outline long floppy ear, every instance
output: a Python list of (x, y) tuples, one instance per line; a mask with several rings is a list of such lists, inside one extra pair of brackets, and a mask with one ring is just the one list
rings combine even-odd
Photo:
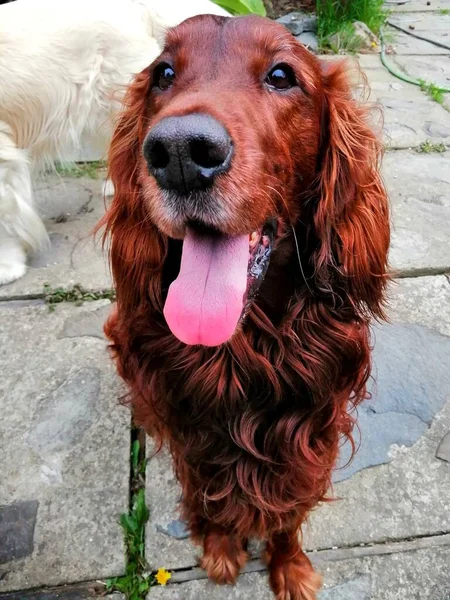
[(315, 227), (320, 242), (316, 257), (316, 273), (319, 285), (329, 286), (331, 282), (345, 294), (357, 313), (382, 317), (384, 292), (387, 281), (387, 257), (390, 237), (389, 210), (387, 195), (380, 174), (381, 144), (368, 122), (371, 114), (368, 107), (360, 104), (352, 96), (346, 65), (342, 62), (324, 66), (324, 90), (325, 100), (322, 137), (322, 151), (319, 181), (319, 199), (315, 215)]
[(161, 296), (161, 272), (165, 251), (165, 242), (155, 226), (150, 220), (144, 206), (139, 179), (139, 169), (141, 150), (146, 128), (148, 121), (147, 110), (149, 79), (149, 68), (136, 77), (127, 92), (110, 147), (108, 176), (114, 185), (114, 196), (110, 207), (97, 227), (105, 226), (103, 240), (110, 243), (109, 254), (116, 290), (119, 310), (129, 314), (140, 306), (151, 303), (155, 308), (160, 308)]

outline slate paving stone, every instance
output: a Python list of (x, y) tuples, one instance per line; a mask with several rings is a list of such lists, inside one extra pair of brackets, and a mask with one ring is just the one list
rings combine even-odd
[(89, 584), (71, 586), (65, 586), (51, 589), (49, 588), (37, 590), (23, 591), (16, 592), (5, 594), (0, 594), (0, 600), (90, 600), (102, 598), (105, 600), (125, 600), (124, 595), (117, 593), (103, 595), (103, 586), (95, 583)]
[[(396, 324), (373, 327), (373, 336), (375, 344), (373, 355), (374, 368), (373, 373), (374, 380), (369, 385), (369, 390), (374, 396), (358, 409), (358, 425), (361, 431), (361, 436), (356, 432), (356, 438), (359, 449), (354, 461), (346, 468), (336, 471), (334, 481), (341, 481), (366, 468), (390, 462), (390, 450), (392, 446), (412, 447), (425, 432), (450, 396), (450, 339), (419, 325), (403, 324)], [(351, 454), (351, 448), (347, 444), (342, 451), (341, 465), (346, 465)], [(426, 348), (426, 352), (417, 352), (418, 348)]]
[(416, 56), (392, 55), (388, 57), (400, 68), (400, 70), (414, 78), (432, 82), (438, 86), (450, 88), (450, 56), (444, 56)]
[[(388, 25), (385, 32), (389, 34), (389, 40), (393, 41), (389, 43), (396, 55), (415, 56), (425, 55), (434, 56), (449, 56), (450, 52), (446, 49), (431, 43), (411, 36)], [(425, 36), (425, 31), (420, 34)], [(444, 40), (448, 38), (441, 38)]]
[(389, 16), (389, 22), (408, 30), (413, 34), (417, 34), (421, 36), (426, 37), (434, 41), (440, 42), (450, 47), (450, 44), (448, 40), (450, 31), (450, 14), (439, 11), (437, 12), (427, 12), (412, 14), (398, 14)]
[[(449, 115), (442, 106), (432, 100), (416, 86), (404, 82), (390, 74), (381, 63), (379, 55), (361, 55), (359, 59), (359, 63), (368, 79), (370, 95), (364, 97), (382, 108), (383, 112), (384, 136), (384, 142), (388, 148), (406, 148), (415, 147), (430, 138), (434, 141), (448, 143), (450, 132), (450, 122)], [(379, 129), (379, 115), (375, 111), (374, 116), (375, 127)], [(400, 69), (389, 56), (393, 68)], [(354, 60), (350, 60), (349, 65), (354, 64)]]
[(390, 255), (391, 269), (404, 273), (425, 273), (431, 269), (443, 271), (450, 270), (450, 208), (450, 152), (425, 154), (412, 151), (387, 152), (384, 158), (383, 173), (392, 208), (392, 237)]
[(446, 462), (450, 463), (450, 430), (444, 436), (440, 442), (436, 453), (436, 457)]
[[(426, 140), (430, 140), (435, 143), (443, 142), (448, 145), (450, 144), (450, 113), (442, 106), (428, 97), (419, 87), (402, 81), (390, 74), (382, 64), (379, 55), (362, 55), (358, 57), (358, 62), (367, 77), (370, 89), (369, 102), (379, 103), (383, 109), (384, 132), (384, 141), (388, 148), (405, 148), (416, 147)], [(349, 65), (354, 64), (354, 60), (349, 59)], [(398, 68), (395, 63), (392, 58), (393, 68)], [(391, 55), (386, 57), (391, 62)], [(374, 122), (378, 124), (378, 118)], [(430, 61), (434, 60), (430, 56)]]
[(103, 328), (104, 324), (111, 309), (111, 304), (109, 300), (97, 301), (95, 310), (90, 309), (77, 311), (75, 314), (69, 316), (64, 323), (63, 329), (60, 334), (60, 338), (93, 337), (101, 339), (105, 339)]
[[(447, 600), (450, 596), (450, 577), (448, 567), (450, 559), (449, 547), (401, 553), (389, 556), (381, 556), (359, 559), (354, 559), (317, 565), (324, 576), (325, 585), (319, 596), (319, 600)], [(217, 586), (206, 580), (188, 582), (180, 585), (172, 585), (152, 589), (147, 600), (273, 600), (274, 596), (269, 588), (266, 573), (253, 573), (248, 575), (242, 575), (235, 586)]]
[(95, 241), (92, 235), (94, 227), (105, 211), (105, 202), (102, 191), (103, 185), (102, 179), (60, 177), (56, 175), (49, 175), (35, 186), (36, 205), (39, 213), (44, 220), (51, 242), (50, 247), (29, 257), (29, 269), (24, 277), (7, 285), (0, 286), (0, 299), (33, 294), (42, 294), (44, 284), (48, 283), (52, 288), (61, 287), (68, 288), (76, 284), (90, 290), (100, 290), (110, 288), (111, 284), (109, 269), (102, 253), (100, 236)]
[[(399, 30), (389, 25), (387, 29), (393, 40), (393, 47), (396, 54), (411, 55), (450, 55), (450, 14), (443, 14), (439, 12), (427, 12), (422, 13), (407, 13), (390, 15), (388, 19), (388, 24), (399, 27), (404, 31)], [(427, 39), (425, 40), (414, 37), (416, 35)], [(404, 32), (406, 29), (409, 33)]]
[(296, 12), (292, 12), (278, 18), (277, 22), (283, 24), (295, 37), (305, 32), (313, 32), (317, 31), (317, 18), (308, 13)]
[[(122, 574), (125, 568), (124, 544), (118, 518), (128, 507), (130, 420), (129, 410), (119, 407), (117, 398), (124, 392), (106, 350), (106, 344), (97, 333), (86, 337), (86, 328), (78, 338), (74, 329), (78, 315), (105, 309), (105, 301), (76, 307), (70, 304), (58, 305), (53, 313), (46, 305), (23, 306), (18, 303), (0, 303), (0, 413), (0, 538), (0, 592), (100, 579)], [(64, 333), (68, 323), (72, 323), (72, 331)]]
[(395, 281), (390, 287), (390, 301), (388, 309), (397, 322), (420, 324), (443, 335), (450, 336), (450, 280), (445, 276), (430, 276), (417, 278), (407, 278)]
[(0, 506), (0, 564), (28, 556), (33, 552), (34, 546), (34, 532), (36, 521), (37, 512), (39, 504), (35, 499), (30, 501), (18, 502), (8, 505)]
[(450, 10), (450, 0), (407, 0), (401, 4), (396, 2), (390, 2), (388, 0), (384, 2), (387, 9), (392, 12), (434, 12), (444, 10)]
[[(393, 325), (377, 326), (375, 338), (375, 372), (377, 381), (372, 387), (374, 399), (358, 410), (362, 439), (360, 451), (348, 469), (336, 471), (334, 494), (342, 500), (323, 506), (313, 514), (305, 531), (306, 548), (316, 549), (405, 538), (414, 535), (427, 535), (450, 529), (450, 471), (446, 463), (435, 458), (436, 448), (450, 426), (450, 339), (447, 335), (450, 325), (449, 293), (450, 285), (446, 277), (428, 277), (397, 281), (392, 288), (390, 309)], [(147, 559), (152, 567), (186, 568), (195, 565), (199, 551), (187, 539), (180, 539), (177, 507), (180, 491), (173, 475), (169, 455), (163, 453), (150, 460), (147, 473), (147, 500), (152, 509), (147, 531), (146, 544)], [(436, 306), (443, 306), (440, 318), (436, 316)]]

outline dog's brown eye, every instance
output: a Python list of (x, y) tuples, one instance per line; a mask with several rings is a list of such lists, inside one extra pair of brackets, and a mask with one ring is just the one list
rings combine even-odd
[(295, 75), (292, 69), (288, 65), (280, 64), (274, 67), (266, 76), (265, 83), (271, 87), (280, 90), (285, 90), (290, 88), (296, 85), (296, 80)]
[(173, 84), (175, 77), (175, 73), (172, 67), (166, 63), (162, 63), (155, 68), (153, 79), (153, 84), (160, 89), (164, 91), (170, 88)]

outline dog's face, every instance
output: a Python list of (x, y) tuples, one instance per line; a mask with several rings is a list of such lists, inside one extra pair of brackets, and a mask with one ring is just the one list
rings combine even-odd
[(271, 253), (284, 223), (294, 223), (302, 210), (297, 200), (299, 191), (307, 190), (316, 173), (323, 99), (322, 76), (318, 62), (281, 26), (264, 19), (254, 17), (235, 19), (208, 16), (190, 19), (169, 33), (164, 50), (148, 70), (149, 84), (148, 110), (149, 126), (142, 149), (140, 179), (146, 206), (152, 220), (165, 236), (184, 240), (180, 274), (170, 288), (165, 308), (166, 319), (174, 334), (187, 344), (218, 345), (230, 338), (256, 292), (268, 268)]
[(218, 17), (195, 17), (170, 32), (163, 52), (150, 68), (151, 87), (149, 98), (150, 123), (143, 154), (149, 168), (149, 176), (144, 183), (152, 216), (166, 235), (183, 239), (188, 221), (197, 221), (206, 226), (231, 235), (250, 233), (262, 225), (262, 221), (285, 209), (286, 193), (294, 188), (292, 178), (305, 178), (307, 185), (315, 171), (318, 150), (322, 101), (322, 76), (316, 59), (281, 26), (265, 19), (251, 18), (230, 19)]

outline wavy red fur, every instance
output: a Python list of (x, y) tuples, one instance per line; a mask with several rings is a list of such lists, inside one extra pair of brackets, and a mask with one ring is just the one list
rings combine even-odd
[[(192, 78), (180, 81), (178, 94), (165, 103), (161, 96), (153, 100), (150, 88), (153, 65), (137, 76), (131, 87), (113, 139), (110, 154), (110, 174), (116, 193), (104, 220), (117, 292), (117, 308), (105, 326), (120, 374), (128, 384), (135, 419), (162, 444), (168, 445), (183, 492), (182, 512), (196, 541), (204, 540), (205, 555), (202, 562), (211, 577), (220, 582), (231, 582), (245, 562), (246, 540), (252, 535), (269, 540), (268, 557), (272, 586), (279, 600), (312, 600), (319, 583), (296, 538), (301, 524), (315, 505), (326, 498), (342, 437), (350, 438), (354, 420), (349, 411), (364, 399), (370, 370), (369, 319), (383, 317), (389, 238), (388, 202), (379, 171), (380, 143), (368, 124), (369, 109), (353, 100), (344, 63), (322, 65), (278, 25), (252, 17), (240, 20), (232, 29), (222, 18), (202, 17), (184, 23), (169, 34), (165, 53), (175, 53), (177, 63), (195, 69), (208, 54), (207, 47), (221, 34), (221, 52), (235, 68), (200, 85), (204, 72), (198, 75), (196, 92), (191, 92)], [(233, 203), (234, 219), (225, 225), (230, 232), (257, 224), (257, 219), (275, 212), (279, 223), (279, 235), (267, 276), (247, 316), (229, 343), (215, 348), (185, 346), (170, 333), (162, 313), (167, 288), (179, 264), (179, 246), (165, 233), (170, 225), (162, 215), (162, 200), (154, 180), (148, 174), (140, 152), (147, 130), (166, 114), (183, 114), (200, 110), (222, 120), (238, 147), (231, 172), (218, 185), (221, 196)], [(237, 83), (240, 73), (259, 69), (266, 52), (287, 52), (303, 79), (304, 96), (288, 100)], [(206, 48), (201, 57), (194, 52), (199, 44)]]

